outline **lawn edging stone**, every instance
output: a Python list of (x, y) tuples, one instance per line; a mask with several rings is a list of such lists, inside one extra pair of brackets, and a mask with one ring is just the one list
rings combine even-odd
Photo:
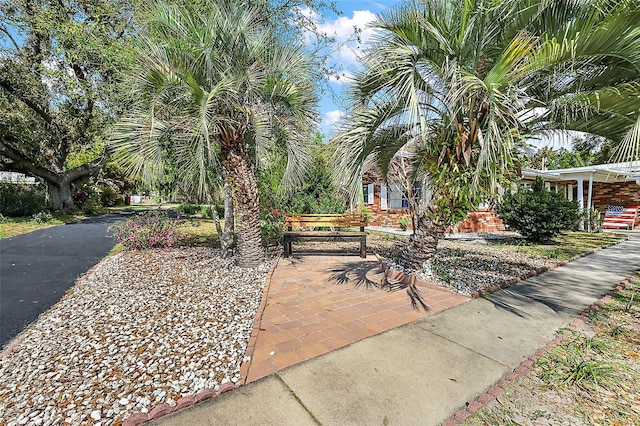
[(231, 382), (226, 382), (221, 385), (217, 391), (209, 388), (201, 390), (196, 396), (184, 396), (177, 400), (173, 406), (166, 402), (159, 404), (147, 413), (139, 412), (134, 413), (122, 422), (122, 426), (138, 426), (148, 421), (157, 419), (164, 416), (206, 400), (217, 397), (237, 387)]

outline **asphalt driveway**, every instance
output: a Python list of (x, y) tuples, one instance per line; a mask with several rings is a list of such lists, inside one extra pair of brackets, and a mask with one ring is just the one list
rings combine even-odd
[(90, 218), (78, 223), (44, 229), (27, 234), (0, 240), (0, 349), (4, 346), (42, 313), (58, 301), (74, 283), (77, 277), (83, 274), (102, 259), (114, 245), (114, 241), (107, 229), (113, 223), (124, 218), (122, 214), (110, 214)]

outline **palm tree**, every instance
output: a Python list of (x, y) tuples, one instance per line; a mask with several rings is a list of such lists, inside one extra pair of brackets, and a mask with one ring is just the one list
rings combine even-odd
[(130, 114), (119, 123), (113, 138), (121, 160), (128, 165), (130, 172), (152, 181), (162, 174), (163, 156), (169, 151), (179, 170), (189, 180), (196, 183), (195, 190), (205, 196), (210, 194), (216, 180), (226, 183), (232, 191), (237, 216), (237, 263), (244, 267), (256, 266), (263, 258), (260, 230), (258, 195), (255, 169), (275, 132), (287, 144), (288, 164), (285, 180), (292, 182), (298, 178), (308, 159), (305, 142), (315, 121), (316, 94), (313, 83), (313, 68), (303, 46), (295, 40), (275, 34), (261, 25), (261, 17), (253, 11), (213, 2), (206, 11), (193, 11), (184, 7), (159, 3), (152, 8), (147, 35), (143, 37), (137, 53), (138, 72), (132, 80), (134, 102)]
[(401, 150), (411, 153), (415, 179), (426, 175), (430, 197), (414, 213), (415, 230), (400, 260), (406, 266), (419, 269), (430, 259), (446, 227), (459, 220), (480, 200), (493, 197), (500, 183), (512, 179), (518, 169), (513, 153), (531, 135), (556, 129), (583, 130), (612, 138), (625, 134), (631, 145), (640, 146), (639, 118), (640, 44), (638, 33), (640, 7), (637, 1), (613, 0), (421, 0), (391, 10), (371, 24), (377, 35), (363, 59), (364, 70), (355, 76), (350, 95), (351, 107), (340, 133), (331, 143), (335, 146), (336, 178), (356, 195), (364, 165), (374, 162), (386, 177), (395, 155)]

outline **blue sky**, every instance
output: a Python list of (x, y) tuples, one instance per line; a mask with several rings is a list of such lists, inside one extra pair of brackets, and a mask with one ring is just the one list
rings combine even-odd
[[(345, 76), (357, 68), (357, 55), (371, 35), (371, 31), (367, 29), (367, 25), (381, 12), (391, 6), (401, 4), (401, 0), (358, 1), (350, 0), (337, 0), (336, 4), (338, 9), (342, 12), (342, 16), (328, 15), (321, 21), (317, 20), (318, 28), (335, 38), (339, 44), (345, 43), (340, 49), (331, 56), (329, 64), (338, 66)], [(330, 90), (322, 95), (320, 106), (320, 112), (322, 119), (320, 127), (321, 132), (328, 138), (333, 133), (334, 125), (344, 111), (344, 91), (347, 85), (345, 81), (337, 81), (332, 79), (329, 83)], [(354, 27), (361, 29), (360, 38), (361, 44), (352, 38)]]

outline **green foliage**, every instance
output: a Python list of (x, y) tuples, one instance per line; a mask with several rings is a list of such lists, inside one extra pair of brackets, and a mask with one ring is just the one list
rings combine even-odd
[[(597, 0), (567, 1), (515, 0), (511, 1), (422, 0), (413, 2), (402, 2), (386, 11), (369, 25), (376, 31), (375, 42), (362, 51), (362, 71), (353, 75), (349, 109), (340, 132), (333, 140), (336, 178), (354, 199), (367, 169), (374, 165), (385, 175), (392, 174), (394, 160), (408, 152), (413, 160), (413, 170), (418, 177), (429, 181), (431, 197), (412, 211), (418, 232), (430, 226), (432, 236), (444, 232), (446, 225), (464, 218), (467, 212), (481, 201), (492, 201), (503, 181), (516, 179), (518, 166), (514, 153), (530, 138), (549, 131), (574, 130), (598, 134), (627, 145), (621, 152), (634, 159), (640, 145), (640, 101), (638, 79), (640, 59), (640, 39), (636, 35), (640, 18), (640, 2), (619, 0), (603, 3)], [(428, 259), (426, 233), (416, 232), (400, 262), (412, 268), (421, 268)], [(523, 225), (533, 231), (532, 238), (546, 238), (558, 231), (536, 233), (537, 222)], [(534, 118), (529, 113), (534, 109), (545, 111)], [(438, 238), (430, 238), (432, 246)], [(553, 216), (548, 222), (559, 220)]]
[(572, 229), (580, 218), (578, 210), (577, 202), (568, 200), (561, 194), (549, 191), (545, 187), (541, 178), (537, 177), (531, 191), (522, 189), (513, 194), (507, 194), (497, 208), (498, 215), (507, 225), (521, 233), (528, 241), (537, 242), (550, 240), (564, 230)]
[(283, 234), (285, 230), (284, 217), (281, 215), (277, 215), (268, 212), (261, 214), (261, 236), (263, 241), (268, 245), (277, 243), (281, 241)]
[(31, 216), (45, 209), (46, 207), (45, 197), (39, 190), (17, 185), (7, 182), (0, 182), (0, 214), (10, 217), (14, 217)]
[(528, 167), (539, 169), (560, 169), (586, 166), (591, 164), (592, 156), (584, 152), (576, 151), (570, 151), (564, 148), (562, 148), (555, 150), (549, 147), (544, 147), (537, 150), (536, 154), (531, 157), (524, 157), (520, 159), (521, 165)]
[(140, 250), (152, 248), (172, 247), (182, 236), (177, 232), (178, 228), (182, 225), (181, 221), (169, 218), (166, 212), (156, 210), (145, 212), (129, 220), (116, 223), (108, 228), (113, 233), (115, 240), (129, 250)]
[[(78, 186), (77, 190), (73, 193), (73, 198), (75, 205), (81, 209), (83, 213), (90, 216), (102, 214), (106, 211), (105, 206), (102, 201), (102, 190), (88, 181)], [(106, 201), (110, 203), (111, 195), (108, 193), (105, 197)], [(116, 197), (119, 198), (116, 193)], [(109, 187), (104, 186), (105, 188)]]
[(41, 212), (35, 214), (31, 216), (31, 222), (38, 223), (36, 224), (41, 224), (50, 222), (53, 218), (53, 217), (49, 212), (45, 211), (41, 211)]
[(286, 158), (276, 150), (269, 159), (267, 167), (258, 172), (261, 228), (263, 238), (270, 242), (280, 240), (284, 227), (284, 214), (289, 213), (328, 214), (345, 212), (345, 203), (333, 184), (327, 162), (329, 157), (327, 146), (322, 143), (320, 134), (316, 134), (312, 147), (314, 155), (313, 162), (304, 175), (301, 183), (288, 191), (281, 186), (287, 165)]
[(26, 0), (16, 0), (0, 3), (2, 26), (0, 33), (0, 109), (0, 165), (5, 170), (25, 171), (48, 182), (49, 200), (53, 209), (74, 208), (70, 184), (99, 173), (107, 158), (103, 150), (105, 133), (114, 119), (126, 106), (120, 73), (129, 68), (132, 59), (129, 36), (135, 25), (133, 17), (138, 0), (81, 0), (70, 2), (41, 1), (36, 4)]
[(270, 212), (278, 216), (283, 213), (318, 214), (345, 213), (345, 202), (340, 196), (333, 183), (328, 165), (329, 152), (327, 146), (322, 143), (322, 135), (316, 134), (315, 139), (311, 144), (313, 155), (313, 161), (304, 174), (301, 182), (296, 186), (288, 190), (281, 185), (284, 177), (287, 165), (285, 157), (276, 151), (270, 159), (268, 167), (258, 173), (261, 208), (262, 212)]
[(99, 198), (101, 206), (106, 207), (112, 207), (122, 203), (122, 198), (117, 192), (107, 185), (100, 185), (99, 188)]
[(588, 338), (581, 336), (568, 344), (556, 347), (544, 358), (535, 365), (544, 368), (540, 378), (549, 384), (566, 387), (577, 386), (588, 390), (596, 388), (605, 380), (611, 377), (616, 370), (614, 365), (585, 356), (587, 352), (602, 352), (606, 345), (597, 341), (589, 343)]
[(96, 191), (90, 195), (89, 199), (85, 202), (82, 208), (83, 213), (89, 216), (93, 216), (102, 214), (106, 212), (106, 210), (100, 201), (100, 196)]
[(193, 215), (201, 211), (201, 206), (197, 204), (185, 203), (181, 203), (177, 208), (178, 211), (188, 215)]
[(409, 218), (405, 216), (401, 216), (398, 220), (398, 224), (401, 229), (401, 230), (406, 231), (408, 227), (408, 224), (411, 222)]
[(200, 214), (201, 214), (203, 218), (213, 218), (212, 210), (211, 205), (208, 205), (204, 204), (206, 205), (202, 205), (200, 209)]

